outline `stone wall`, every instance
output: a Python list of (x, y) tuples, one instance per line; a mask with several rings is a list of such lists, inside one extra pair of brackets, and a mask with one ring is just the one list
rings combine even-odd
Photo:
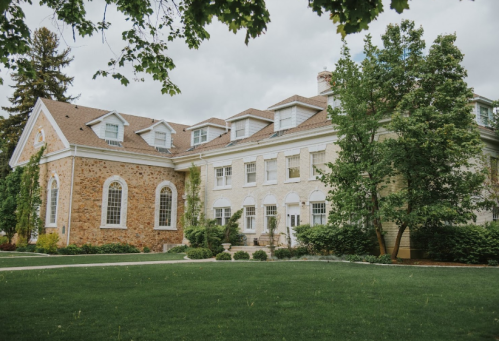
[[(184, 192), (184, 174), (176, 172), (170, 168), (142, 165), (77, 157), (75, 161), (75, 172), (70, 242), (79, 245), (87, 243), (99, 245), (107, 243), (129, 243), (141, 248), (146, 246), (156, 251), (161, 251), (163, 244), (169, 243), (173, 244), (182, 243), (183, 231), (180, 224), (180, 218), (183, 214), (184, 206), (182, 197)], [(114, 175), (118, 175), (127, 182), (128, 192), (127, 229), (100, 228), (101, 222), (102, 197), (104, 181)], [(172, 182), (176, 187), (178, 193), (177, 208), (177, 230), (167, 231), (154, 229), (155, 206), (155, 197), (156, 187), (165, 180)]]

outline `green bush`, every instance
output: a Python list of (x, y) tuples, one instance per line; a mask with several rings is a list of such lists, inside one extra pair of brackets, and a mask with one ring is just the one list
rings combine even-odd
[(91, 245), (92, 244), (83, 244), (81, 247), (81, 253), (84, 254), (96, 254), (103, 253), (100, 247)]
[(285, 248), (280, 248), (282, 249), (276, 249), (274, 252), (274, 256), (278, 258), (278, 259), (291, 258), (291, 252), (289, 249)]
[(0, 245), (5, 244), (9, 242), (8, 238), (5, 236), (1, 236), (0, 239)]
[(368, 255), (366, 256), (365, 256), (363, 260), (366, 262), (373, 263), (378, 263), (378, 258), (376, 256), (372, 255)]
[(29, 244), (25, 246), (25, 252), (35, 252), (36, 246), (35, 244)]
[(415, 247), (427, 251), (429, 257), (434, 260), (441, 261), (450, 261), (474, 264), (480, 263), (484, 264), (489, 260), (499, 260), (499, 227), (495, 224), (490, 224), (485, 227), (474, 225), (450, 226), (427, 226), (411, 231), (411, 237), (414, 243)]
[(213, 255), (216, 255), (224, 250), (221, 244), (224, 237), (224, 227), (216, 225), (216, 221), (206, 220), (206, 226), (190, 226), (185, 229), (185, 237), (189, 240), (191, 247), (196, 248), (201, 248), (199, 247), (207, 248), (211, 250)]
[(265, 251), (261, 250), (257, 250), (251, 255), (253, 255), (253, 259), (262, 261), (266, 261), (267, 259), (267, 253)]
[(181, 246), (176, 246), (167, 251), (167, 253), (185, 253), (187, 251), (188, 247), (187, 245), (179, 245)]
[(234, 260), (249, 260), (250, 258), (250, 256), (247, 252), (243, 251), (237, 251), (234, 255)]
[(151, 251), (149, 247), (144, 247), (143, 250), (144, 253), (150, 253), (150, 251)]
[(346, 259), (350, 262), (360, 262), (364, 260), (364, 257), (354, 254), (350, 255), (347, 255)]
[(291, 251), (292, 256), (294, 257), (298, 257), (298, 258), (306, 255), (310, 254), (310, 253), (307, 247), (303, 246), (298, 247), (294, 248)]
[(36, 248), (35, 252), (40, 253), (56, 254), (57, 252), (57, 244), (59, 241), (59, 235), (56, 233), (52, 233), (48, 234), (42, 234), (38, 236), (38, 239), (36, 244)]
[(84, 253), (82, 249), (82, 248), (77, 247), (75, 244), (71, 244), (66, 247), (58, 249), (58, 253), (62, 255), (76, 255)]
[(309, 225), (302, 225), (295, 228), (297, 240), (307, 247), (318, 253), (328, 254), (333, 253), (339, 256), (346, 254), (362, 254), (369, 253), (375, 247), (376, 243), (375, 235), (373, 229), (367, 229), (353, 225), (347, 225), (340, 227), (321, 225), (312, 227)]
[(206, 248), (192, 248), (187, 251), (187, 257), (191, 259), (203, 259), (210, 258), (213, 256), (212, 251)]
[(491, 266), (498, 266), (499, 264), (499, 262), (496, 260), (489, 259), (488, 261), (488, 265)]
[(105, 244), (101, 246), (100, 247), (101, 252), (99, 253), (107, 253), (105, 254), (112, 253), (140, 253), (140, 250), (134, 246), (129, 244), (123, 243), (112, 243), (108, 244)]
[(40, 247), (36, 247), (35, 251), (33, 252), (38, 253), (50, 253), (44, 248)]
[(378, 258), (378, 263), (385, 264), (392, 264), (391, 254), (384, 254), (384, 255), (380, 255)]
[(231, 260), (232, 258), (230, 253), (226, 252), (222, 252), (216, 255), (216, 260), (224, 261)]

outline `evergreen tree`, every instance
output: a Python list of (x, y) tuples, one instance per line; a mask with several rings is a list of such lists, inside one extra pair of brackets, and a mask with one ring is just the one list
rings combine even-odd
[(186, 183), (185, 187), (186, 201), (186, 205), (182, 221), (184, 227), (194, 226), (198, 226), (199, 222), (202, 204), (199, 196), (201, 183), (201, 177), (199, 168), (193, 164), (189, 169), (189, 179)]
[(35, 73), (34, 79), (25, 73), (12, 73), (12, 79), (17, 83), (11, 88), (15, 88), (14, 93), (8, 100), (12, 103), (12, 107), (3, 107), (1, 108), (11, 114), (9, 117), (0, 117), (0, 137), (2, 141), (2, 154), (0, 168), (0, 176), (5, 177), (9, 170), (8, 161), (11, 157), (30, 114), (38, 98), (44, 98), (56, 100), (63, 102), (70, 102), (78, 97), (66, 96), (67, 87), (72, 84), (74, 78), (61, 73), (62, 68), (67, 67), (73, 58), (69, 57), (70, 49), (66, 49), (59, 54), (58, 50), (59, 40), (56, 35), (44, 27), (35, 31), (29, 54), (29, 58)]
[(42, 228), (42, 223), (39, 214), (39, 209), (42, 202), (39, 179), (39, 166), (40, 160), (45, 150), (45, 145), (36, 154), (32, 155), (28, 163), (24, 168), (21, 178), (20, 189), (17, 204), (17, 222), (16, 231), (18, 234), (18, 245), (29, 243), (30, 239), (33, 234), (39, 235)]
[(4, 232), (11, 243), (12, 239), (16, 232), (17, 218), (16, 214), (17, 206), (17, 202), (20, 191), (21, 178), (23, 173), (23, 167), (18, 167), (4, 179), (0, 179), (0, 231)]

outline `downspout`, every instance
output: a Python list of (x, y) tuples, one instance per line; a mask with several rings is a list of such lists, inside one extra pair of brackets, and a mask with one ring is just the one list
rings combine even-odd
[(207, 209), (207, 204), (206, 206), (207, 198), (207, 192), (208, 174), (208, 161), (202, 158), (202, 154), (200, 152), (199, 157), (200, 159), (205, 162), (206, 169), (205, 174), (205, 181), (204, 200), (204, 215), (206, 219)]
[(77, 146), (75, 146), (75, 148), (72, 163), (72, 173), (71, 177), (70, 196), (69, 210), (68, 219), (67, 242), (67, 246), (69, 245), (70, 239), (71, 223), (72, 215), (72, 211), (73, 191), (74, 179), (75, 159), (77, 151)]

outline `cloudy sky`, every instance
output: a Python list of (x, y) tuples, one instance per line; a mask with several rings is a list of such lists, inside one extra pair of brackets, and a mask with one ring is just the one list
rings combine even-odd
[[(211, 40), (203, 42), (199, 50), (189, 50), (181, 41), (170, 45), (169, 52), (177, 67), (171, 73), (171, 80), (180, 87), (182, 94), (171, 97), (160, 93), (161, 84), (146, 78), (146, 82), (133, 82), (127, 87), (121, 86), (118, 81), (108, 78), (91, 79), (97, 69), (105, 69), (107, 61), (123, 47), (120, 37), (121, 31), (128, 28), (121, 16), (112, 8), (108, 8), (107, 17), (113, 27), (107, 35), (109, 45), (103, 44), (100, 36), (73, 41), (71, 31), (55, 25), (48, 9), (31, 6), (26, 7), (27, 20), (32, 30), (44, 26), (61, 35), (61, 47), (71, 47), (75, 59), (65, 72), (75, 78), (70, 94), (81, 94), (76, 104), (188, 124), (193, 124), (210, 117), (227, 118), (249, 108), (265, 109), (275, 103), (292, 95), (314, 96), (317, 90), (316, 75), (325, 67), (331, 71), (339, 57), (341, 40), (328, 16), (319, 17), (307, 8), (308, 0), (268, 0), (267, 5), (272, 18), (267, 33), (250, 42), (247, 47), (244, 43), (244, 31), (234, 35), (223, 25), (215, 22), (207, 28), (211, 36)], [(389, 9), (389, 0), (385, 1), (385, 11), (369, 28), (375, 44), (381, 45), (381, 36), (388, 23), (398, 23), (403, 19), (413, 20), (424, 28), (427, 46), (441, 33), (457, 33), (457, 45), (465, 54), (464, 64), (468, 71), (468, 84), (483, 96), (493, 99), (499, 98), (499, 22), (496, 17), (499, 12), (499, 1), (495, 0), (415, 0), (410, 2), (410, 9), (401, 15)], [(353, 56), (360, 58), (366, 32), (347, 37)], [(8, 98), (12, 93), (9, 75), (5, 69), (0, 72), (7, 84), (0, 87), (0, 106), (9, 106)], [(92, 2), (88, 9), (90, 18), (100, 22), (104, 8), (103, 1)]]

